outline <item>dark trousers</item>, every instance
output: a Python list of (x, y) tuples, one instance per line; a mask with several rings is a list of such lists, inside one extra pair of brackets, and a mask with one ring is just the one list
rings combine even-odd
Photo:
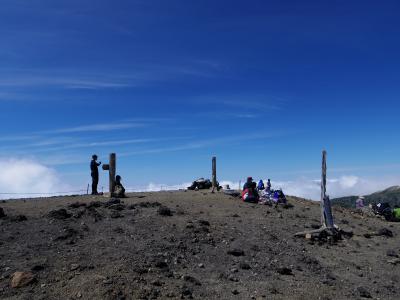
[(96, 194), (98, 193), (97, 188), (99, 180), (99, 178), (98, 174), (92, 174), (92, 194)]

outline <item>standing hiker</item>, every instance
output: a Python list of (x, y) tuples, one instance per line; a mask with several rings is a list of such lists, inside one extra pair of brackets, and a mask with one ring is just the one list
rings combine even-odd
[(271, 185), (272, 187), (271, 182), (269, 178), (267, 182), (267, 186), (266, 190), (267, 192), (271, 192)]
[(102, 165), (100, 161), (98, 164), (97, 159), (98, 159), (97, 155), (94, 154), (92, 157), (92, 160), (90, 164), (91, 173), (92, 181), (92, 195), (97, 195), (99, 194), (97, 190), (97, 188), (99, 180), (99, 175), (98, 166)]

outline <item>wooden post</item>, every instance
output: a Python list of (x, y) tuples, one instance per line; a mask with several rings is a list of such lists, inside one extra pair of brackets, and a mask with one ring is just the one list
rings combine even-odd
[(327, 153), (324, 149), (322, 156), (322, 166), (321, 187), (321, 224), (323, 228), (335, 228), (334, 223), (331, 205), (329, 196), (326, 195), (327, 173), (327, 166), (326, 159)]
[(110, 196), (111, 198), (115, 188), (116, 172), (116, 154), (111, 152), (109, 160), (109, 164), (103, 164), (103, 167), (102, 165), (103, 170), (108, 170), (109, 172), (109, 190)]
[(322, 225), (320, 229), (309, 231), (300, 232), (295, 234), (295, 236), (300, 237), (304, 237), (307, 239), (319, 238), (323, 233), (333, 239), (337, 240), (341, 238), (341, 233), (337, 226), (335, 226), (332, 212), (331, 203), (329, 198), (326, 194), (327, 176), (327, 164), (326, 162), (327, 152), (324, 150), (322, 154), (322, 164), (321, 187), (321, 225)]
[(109, 172), (109, 186), (110, 198), (115, 188), (116, 172), (116, 154), (111, 152), (109, 162), (110, 167)]
[(325, 200), (324, 200), (326, 197), (326, 183), (327, 167), (326, 160), (327, 152), (324, 150), (323, 149), (322, 156), (322, 161), (321, 190), (320, 207), (321, 205), (321, 223), (322, 227), (326, 227), (325, 216)]
[(216, 188), (218, 188), (217, 183), (216, 162), (216, 157), (213, 157), (212, 160), (212, 184), (213, 190)]

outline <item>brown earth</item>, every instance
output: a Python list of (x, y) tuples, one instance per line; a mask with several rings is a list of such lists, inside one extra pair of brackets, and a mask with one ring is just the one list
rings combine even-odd
[[(33, 200), (13, 200), (0, 204), (7, 216), (0, 219), (0, 299), (254, 299), (360, 299), (370, 297), (374, 299), (400, 299), (400, 223), (389, 223), (374, 217), (363, 217), (346, 209), (334, 208), (335, 221), (343, 230), (355, 232), (353, 237), (344, 239), (334, 244), (293, 237), (296, 232), (319, 226), (319, 204), (295, 198), (288, 198), (293, 208), (274, 207), (243, 203), (237, 199), (220, 193), (180, 191), (132, 194), (121, 203), (105, 203), (110, 199), (100, 196), (61, 197)], [(15, 272), (33, 273), (35, 279), (29, 285), (19, 288), (11, 288), (11, 280)], [(381, 230), (382, 235), (373, 235)]]

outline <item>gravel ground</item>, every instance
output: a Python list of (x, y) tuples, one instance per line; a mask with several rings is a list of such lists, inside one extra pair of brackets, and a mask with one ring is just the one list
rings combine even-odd
[[(79, 196), (47, 198), (32, 200), (11, 200), (0, 204), (6, 215), (0, 219), (0, 299), (297, 299), (400, 299), (400, 223), (390, 223), (374, 217), (364, 217), (347, 209), (334, 208), (336, 223), (344, 230), (354, 232), (353, 236), (334, 243), (294, 238), (296, 232), (318, 227), (320, 216), (319, 204), (289, 196), (289, 202), (294, 207), (276, 207), (243, 203), (238, 199), (220, 193), (181, 191), (129, 194), (127, 198), (113, 201), (101, 196)], [(17, 288), (10, 287), (14, 272), (24, 272), (32, 277), (25, 286)]]

